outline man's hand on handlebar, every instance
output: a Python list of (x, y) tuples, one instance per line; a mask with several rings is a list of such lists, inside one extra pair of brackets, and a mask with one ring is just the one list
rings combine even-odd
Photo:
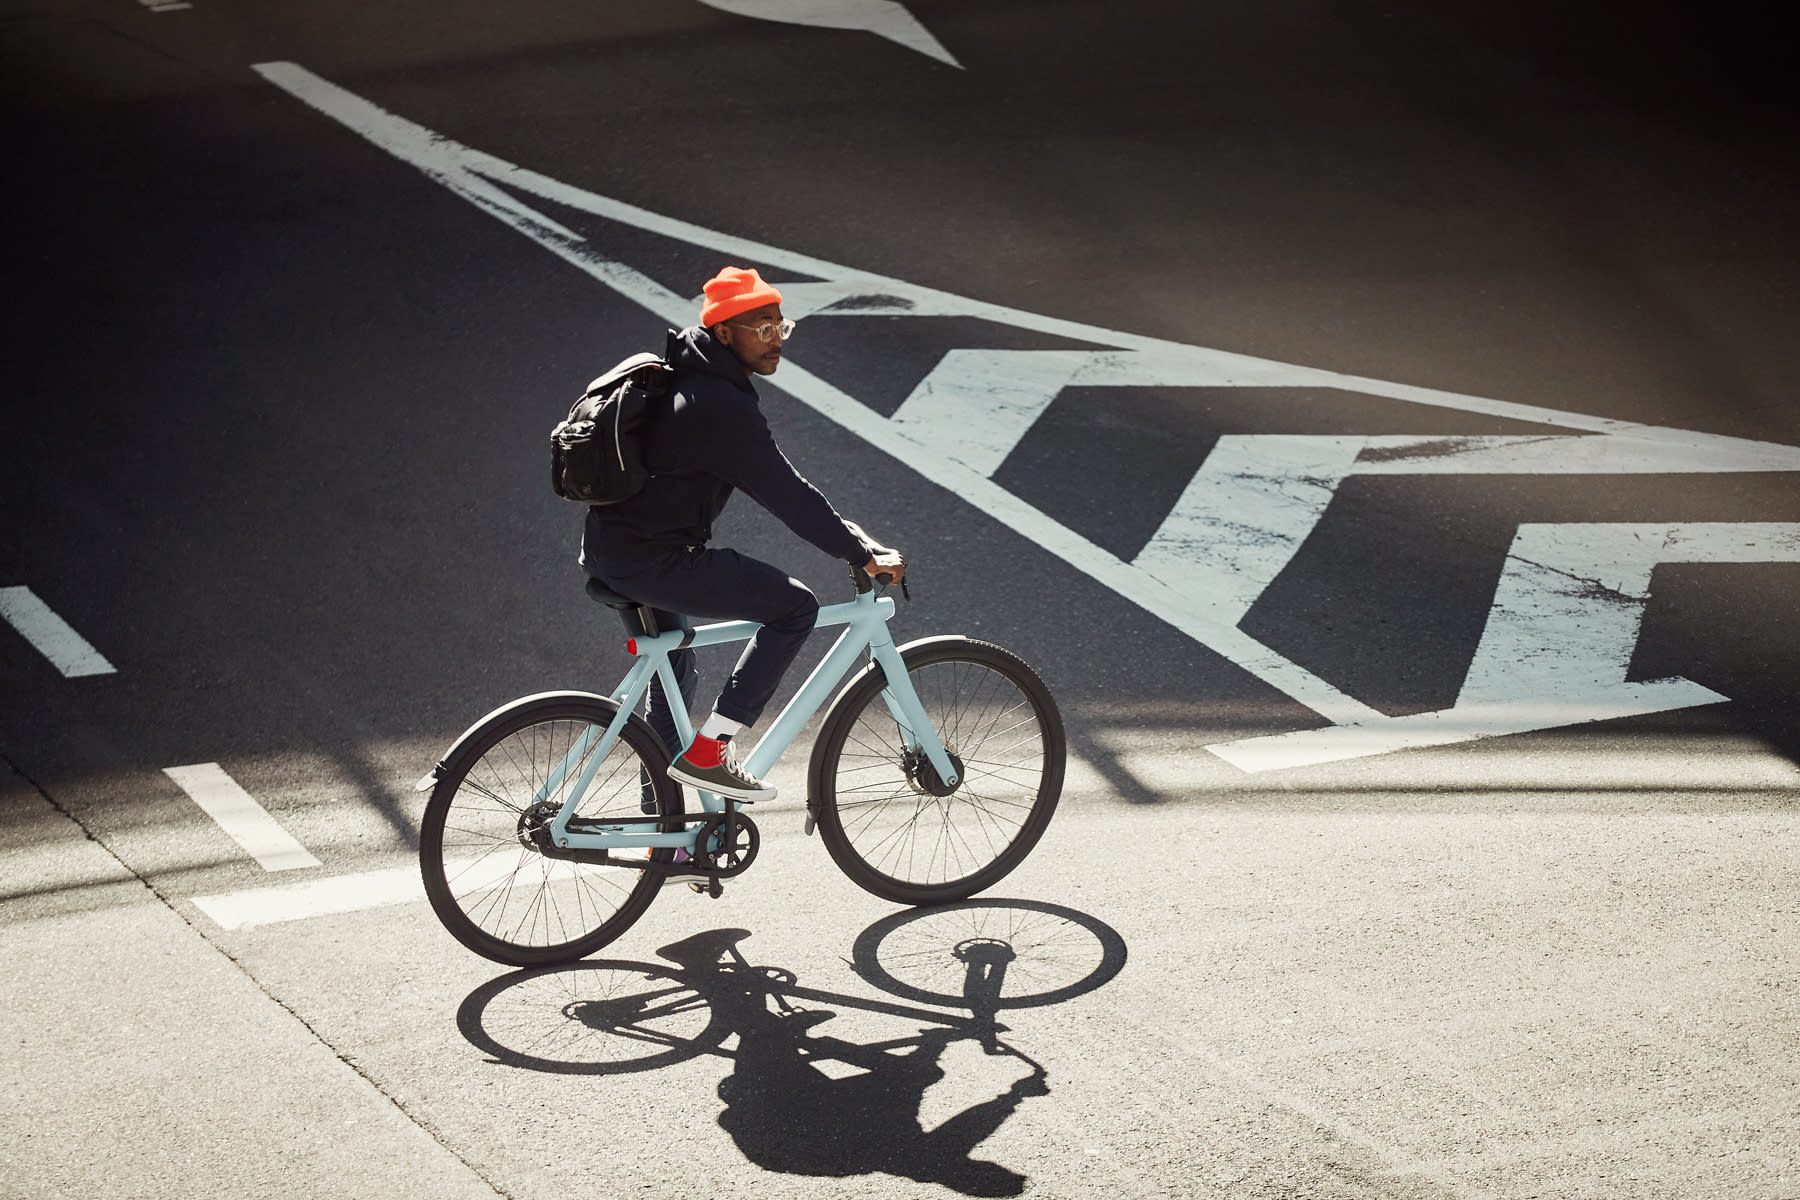
[[(870, 560), (860, 568), (873, 579), (880, 583), (893, 584), (900, 583), (905, 577), (905, 559), (898, 551), (883, 549), (874, 552)], [(882, 576), (889, 577), (884, 580)]]

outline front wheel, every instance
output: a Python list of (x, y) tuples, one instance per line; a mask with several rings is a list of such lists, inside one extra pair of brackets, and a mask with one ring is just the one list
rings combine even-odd
[(956, 787), (946, 787), (918, 749), (912, 748), (883, 700), (886, 678), (873, 664), (844, 690), (825, 720), (811, 763), (809, 804), (826, 847), (843, 872), (864, 889), (885, 899), (916, 905), (960, 901), (993, 885), (1020, 864), (1043, 834), (1060, 797), (1067, 753), (1060, 713), (1044, 684), (1021, 658), (997, 646), (964, 638), (935, 638), (901, 649), (912, 686), (961, 775)]
[[(601, 761), (593, 761), (600, 736), (618, 710), (610, 699), (582, 693), (548, 693), (502, 707), (465, 735), (446, 759), (423, 816), (420, 849), (423, 883), (432, 907), (448, 931), (472, 951), (504, 964), (527, 966), (563, 962), (583, 957), (618, 937), (642, 915), (660, 889), (661, 873), (639, 868), (603, 865), (557, 855), (549, 837), (550, 824), (580, 777), (592, 773), (577, 813), (584, 818), (623, 821), (680, 817), (682, 791), (666, 774), (668, 759), (658, 736), (635, 714)], [(679, 819), (658, 822), (665, 832), (683, 828)], [(674, 851), (657, 849), (651, 857), (668, 862)]]

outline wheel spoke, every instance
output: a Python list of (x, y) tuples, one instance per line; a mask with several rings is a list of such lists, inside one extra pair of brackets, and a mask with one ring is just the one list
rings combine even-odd
[(640, 808), (645, 781), (658, 779), (666, 766), (654, 735), (635, 718), (597, 763), (598, 738), (582, 741), (610, 720), (612, 710), (590, 697), (553, 697), (496, 717), (491, 730), (479, 730), (457, 756), (456, 776), (441, 779), (427, 810), (420, 846), (428, 894), (446, 927), (469, 947), (498, 961), (522, 964), (557, 961), (590, 952), (630, 926), (659, 889), (659, 881), (633, 869), (546, 857), (540, 840), (584, 773), (592, 772), (580, 808), (585, 819), (597, 819), (615, 807), (656, 826), (680, 809), (677, 790), (656, 788), (663, 816), (646, 818)]
[(929, 720), (952, 759), (960, 782), (944, 789), (892, 715), (873, 676), (845, 703), (855, 710), (828, 724), (829, 802), (821, 824), (833, 853), (858, 882), (884, 896), (913, 901), (969, 894), (1007, 873), (1037, 840), (1060, 791), (1063, 747), (1060, 723), (1046, 692), (1024, 664), (997, 648), (971, 643), (908, 660), (909, 676)]

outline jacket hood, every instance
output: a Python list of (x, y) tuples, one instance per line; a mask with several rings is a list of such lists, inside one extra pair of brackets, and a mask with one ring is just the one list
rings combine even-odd
[(664, 358), (674, 369), (718, 376), (754, 394), (748, 373), (729, 349), (716, 340), (704, 326), (693, 326), (679, 331), (669, 330)]

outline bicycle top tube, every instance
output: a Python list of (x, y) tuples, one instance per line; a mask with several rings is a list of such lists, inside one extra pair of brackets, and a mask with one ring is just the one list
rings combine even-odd
[[(628, 653), (639, 656), (653, 652), (670, 653), (678, 649), (710, 646), (750, 640), (762, 626), (746, 619), (701, 625), (688, 630), (673, 630), (651, 637), (637, 637), (627, 640)], [(891, 619), (895, 612), (895, 601), (889, 596), (876, 597), (872, 592), (842, 603), (821, 607), (815, 620), (815, 628), (845, 625), (878, 625)]]

